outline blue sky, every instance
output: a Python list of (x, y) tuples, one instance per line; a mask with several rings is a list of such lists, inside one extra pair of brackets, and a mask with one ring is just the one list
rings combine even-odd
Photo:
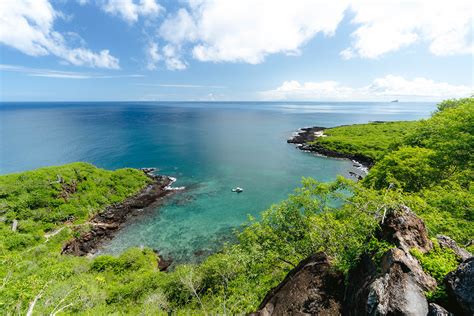
[(473, 90), (473, 8), (470, 1), (384, 1), (362, 0), (357, 1), (279, 0), (202, 1), (128, 0), (2, 0), (0, 4), (0, 101), (63, 101), (127, 100), (376, 100), (427, 101), (471, 95)]

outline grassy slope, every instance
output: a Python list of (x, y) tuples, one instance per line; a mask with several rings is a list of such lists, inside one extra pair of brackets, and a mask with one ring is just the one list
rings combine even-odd
[(348, 154), (359, 154), (370, 158), (377, 162), (390, 148), (400, 142), (406, 134), (410, 132), (416, 124), (416, 122), (408, 121), (402, 121), (400, 122), (390, 122), (376, 123), (360, 124), (330, 128), (323, 131), (328, 137), (317, 138), (316, 142), (331, 150)]
[[(408, 205), (425, 220), (432, 236), (443, 232), (463, 243), (473, 238), (474, 202), (472, 191), (473, 114), (474, 100), (459, 100), (460, 107), (444, 110), (415, 128), (414, 132), (401, 142), (402, 147), (391, 150), (395, 131), (387, 131), (385, 126), (396, 129), (405, 126), (406, 122), (359, 125), (338, 128), (341, 143), (351, 144), (356, 137), (361, 141), (364, 137), (351, 130), (370, 130), (371, 139), (378, 144), (374, 156), (379, 159), (369, 174), (368, 180), (357, 184), (341, 178), (336, 183), (322, 184), (310, 179), (304, 180), (304, 186), (288, 199), (264, 212), (260, 222), (253, 221), (238, 235), (239, 243), (225, 248), (222, 252), (211, 256), (202, 265), (184, 265), (169, 273), (158, 272), (156, 257), (150, 249), (131, 249), (118, 257), (102, 256), (92, 259), (60, 255), (61, 244), (74, 234), (69, 226), (47, 240), (43, 232), (59, 227), (73, 216), (75, 223), (83, 223), (88, 216), (108, 204), (119, 201), (140, 188), (147, 180), (140, 172), (128, 169), (114, 172), (97, 169), (87, 164), (75, 164), (0, 177), (0, 230), (0, 310), (13, 314), (24, 314), (35, 297), (41, 295), (35, 308), (35, 313), (48, 314), (63, 308), (69, 313), (96, 314), (160, 314), (170, 310), (184, 314), (203, 314), (203, 310), (216, 313), (244, 313), (254, 311), (267, 291), (278, 283), (290, 269), (306, 256), (317, 251), (325, 251), (333, 257), (339, 269), (346, 271), (364, 250), (382, 250), (389, 245), (380, 245), (366, 239), (373, 233), (382, 206), (392, 208), (402, 203)], [(441, 279), (449, 269), (437, 269), (446, 261), (443, 252), (423, 258), (425, 265), (434, 270), (429, 272)], [(75, 179), (77, 191), (64, 199), (64, 185), (55, 184), (58, 172), (69, 186)], [(336, 198), (347, 198), (347, 190), (354, 192), (351, 202), (336, 210), (329, 202)], [(425, 167), (444, 170), (430, 177), (425, 177)], [(13, 233), (10, 228), (13, 219), (19, 219), (19, 232)], [(421, 189), (405, 191), (421, 180), (425, 181)], [(394, 182), (398, 185), (389, 191), (385, 184)], [(413, 164), (407, 164), (406, 155)]]
[[(58, 167), (48, 167), (26, 172), (0, 176), (0, 216), (2, 220), (0, 224), (0, 249), (19, 250), (36, 244), (44, 240), (44, 234), (67, 221), (76, 224), (82, 223), (107, 205), (122, 201), (127, 197), (137, 192), (150, 181), (141, 171), (133, 169), (123, 169), (115, 171), (109, 171), (97, 168), (90, 164), (84, 163), (73, 163)], [(18, 229), (14, 233), (10, 230), (15, 219), (18, 223)]]
[[(94, 295), (89, 287), (98, 286), (99, 281), (92, 282), (93, 274), (87, 274), (90, 259), (59, 255), (64, 243), (82, 230), (86, 230), (88, 225), (83, 225), (88, 219), (106, 206), (119, 202), (136, 193), (151, 181), (143, 172), (135, 169), (122, 169), (114, 171), (103, 170), (87, 163), (72, 163), (63, 166), (41, 168), (36, 170), (0, 176), (0, 280), (4, 281), (0, 289), (0, 310), (21, 314), (28, 310), (28, 304), (38, 294), (49, 296), (50, 301), (36, 306), (35, 311), (42, 313), (49, 313), (56, 307), (50, 304), (58, 304), (58, 309), (74, 300), (79, 300), (75, 304), (80, 306), (85, 294), (89, 292)], [(149, 251), (142, 251), (128, 256), (135, 256), (137, 260), (148, 256), (148, 267), (155, 255)], [(18, 222), (17, 230), (13, 233), (12, 226), (14, 221)], [(48, 292), (54, 282), (57, 291)], [(96, 298), (90, 297), (91, 301)]]

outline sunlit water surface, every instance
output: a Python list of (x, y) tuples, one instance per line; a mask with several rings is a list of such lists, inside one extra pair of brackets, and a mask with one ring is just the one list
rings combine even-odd
[[(197, 260), (216, 249), (232, 236), (232, 230), (245, 223), (249, 214), (256, 216), (273, 204), (285, 199), (300, 183), (302, 177), (313, 177), (321, 181), (333, 180), (338, 174), (346, 176), (355, 168), (350, 161), (318, 157), (298, 150), (286, 141), (298, 128), (306, 126), (334, 126), (380, 120), (413, 120), (428, 117), (435, 108), (434, 103), (267, 103), (249, 102), (209, 103), (124, 102), (92, 103), (0, 103), (0, 174), (77, 161), (86, 161), (107, 169), (126, 167), (158, 167), (161, 173), (178, 178), (174, 186), (185, 186), (186, 190), (166, 199), (161, 207), (145, 211), (143, 215), (135, 217), (113, 240), (104, 246), (103, 252), (118, 253), (131, 246), (149, 246), (178, 261)], [(245, 191), (239, 195), (230, 190), (237, 186), (243, 187)]]

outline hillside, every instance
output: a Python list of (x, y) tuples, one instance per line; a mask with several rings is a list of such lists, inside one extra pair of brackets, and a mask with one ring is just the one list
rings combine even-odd
[(434, 238), (439, 234), (447, 235), (472, 252), (474, 247), (469, 244), (474, 237), (473, 155), (474, 149), (474, 98), (443, 102), (430, 119), (417, 122), (379, 123), (341, 127), (328, 130), (323, 142), (335, 150), (355, 151), (373, 158), (376, 162), (366, 178), (358, 183), (340, 177), (334, 183), (321, 183), (309, 178), (303, 179), (302, 184), (288, 199), (262, 213), (262, 220), (252, 219), (237, 235), (238, 242), (209, 257), (201, 265), (179, 265), (169, 272), (159, 271), (157, 254), (149, 249), (130, 249), (117, 257), (104, 255), (92, 258), (61, 254), (61, 249), (67, 241), (79, 236), (88, 229), (87, 222), (94, 214), (137, 193), (151, 181), (142, 171), (130, 169), (107, 171), (82, 163), (46, 168), (0, 177), (0, 252), (1, 258), (0, 277), (3, 281), (0, 291), (0, 308), (9, 314), (26, 313), (30, 308), (35, 314), (64, 313), (100, 314), (118, 313), (133, 314), (163, 314), (168, 312), (200, 314), (218, 313), (222, 314), (254, 312), (258, 309), (268, 292), (279, 285), (288, 273), (302, 261), (318, 253), (325, 253), (332, 270), (344, 277), (349, 275), (367, 255), (374, 262), (380, 263), (383, 255), (397, 247), (393, 240), (380, 238), (381, 223), (390, 215), (406, 207), (423, 219), (426, 226), (426, 242), (434, 244), (432, 250), (413, 253), (427, 275), (436, 280), (427, 297), (428, 301), (446, 305), (449, 298), (443, 280), (448, 273), (457, 268), (460, 259), (450, 251), (440, 247)]

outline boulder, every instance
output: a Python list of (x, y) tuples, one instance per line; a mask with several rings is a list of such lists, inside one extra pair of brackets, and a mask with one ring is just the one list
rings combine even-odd
[(434, 303), (430, 303), (429, 306), (429, 311), (427, 316), (452, 316), (455, 315), (451, 313), (442, 307)]
[(456, 310), (452, 310), (457, 314), (473, 316), (474, 314), (474, 257), (471, 257), (459, 265), (457, 269), (448, 274), (445, 279), (445, 283), (451, 305), (456, 306)]
[(386, 274), (378, 278), (370, 285), (370, 289), (367, 301), (367, 309), (365, 314), (370, 315), (428, 315), (428, 303), (421, 289), (413, 277), (403, 271), (402, 265), (395, 263)]
[(417, 259), (410, 254), (410, 249), (415, 248), (425, 252), (432, 248), (432, 244), (428, 237), (424, 223), (408, 207), (402, 207), (398, 210), (388, 214), (378, 234), (379, 238), (399, 246), (386, 251), (379, 263), (373, 262), (370, 254), (363, 255), (357, 266), (350, 270), (344, 300), (344, 315), (428, 315), (428, 304), (424, 292), (436, 289), (437, 284), (435, 279), (425, 273)]
[(318, 253), (302, 261), (297, 267), (290, 271), (283, 281), (275, 288), (268, 293), (259, 307), (259, 311), (252, 315), (299, 315), (303, 314), (320, 315), (341, 315), (342, 309), (342, 302), (344, 290), (344, 279), (341, 273), (334, 271), (331, 265), (330, 260), (324, 253)]
[(454, 240), (447, 236), (441, 235), (437, 235), (437, 240), (439, 244), (442, 248), (447, 248), (452, 249), (458, 258), (462, 261), (464, 261), (472, 257), (472, 254), (466, 250), (458, 246), (456, 242)]
[(385, 273), (389, 273), (391, 268), (396, 264), (400, 265), (403, 272), (409, 275), (413, 280), (420, 289), (424, 291), (432, 291), (436, 289), (437, 285), (436, 280), (432, 277), (424, 272), (422, 268), (417, 259), (416, 259), (409, 253), (407, 253), (402, 250), (398, 248), (393, 248), (386, 252), (383, 257), (381, 264), (381, 271)]
[(345, 291), (343, 309), (343, 315), (363, 315), (367, 313), (367, 300), (370, 290), (370, 286), (377, 276), (377, 267), (371, 258), (368, 254), (363, 254), (355, 267), (349, 271), (348, 279), (349, 281), (346, 287)]
[(401, 206), (399, 209), (389, 213), (384, 220), (381, 226), (379, 239), (381, 239), (394, 244), (409, 254), (410, 249), (415, 248), (419, 249), (422, 253), (426, 253), (432, 249), (432, 243), (428, 237), (428, 234), (424, 222), (418, 217), (406, 206)]

